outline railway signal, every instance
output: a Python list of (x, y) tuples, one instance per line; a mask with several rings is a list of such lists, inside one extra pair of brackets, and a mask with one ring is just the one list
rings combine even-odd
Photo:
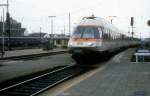
[(134, 24), (134, 17), (131, 17), (131, 21), (130, 23), (132, 30), (131, 34), (132, 36), (133, 39), (134, 31), (134, 26), (133, 28)]
[[(150, 20), (148, 20), (147, 23), (148, 26), (150, 26)], [(149, 32), (149, 36), (150, 38), (150, 34)]]
[(133, 26), (134, 26), (134, 17), (131, 17), (131, 20), (130, 25)]
[(148, 26), (150, 26), (150, 20), (148, 20), (147, 23)]

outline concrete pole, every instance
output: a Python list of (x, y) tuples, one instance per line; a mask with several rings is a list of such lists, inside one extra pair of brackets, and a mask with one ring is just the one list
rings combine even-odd
[(54, 46), (54, 39), (53, 35), (54, 37), (53, 33), (54, 35), (53, 30), (53, 18), (57, 17), (55, 16), (49, 16), (47, 17), (51, 18), (51, 38), (50, 36), (51, 40), (50, 38), (51, 45), (50, 43), (51, 47), (52, 50)]
[(53, 19), (51, 19), (51, 35), (53, 35)]
[(6, 31), (8, 34), (8, 43), (7, 43), (9, 50), (11, 49), (10, 44), (10, 20), (9, 7), (9, 0), (7, 0), (7, 4), (0, 4), (0, 6), (6, 6), (7, 7), (6, 18), (7, 16), (6, 20), (6, 24), (7, 26)]
[(40, 26), (40, 39), (41, 41), (41, 36), (42, 28)]
[(138, 56), (136, 54), (136, 63), (138, 63)]
[(42, 28), (40, 26), (40, 48), (42, 48), (42, 37), (41, 36)]
[(3, 20), (3, 24), (2, 37), (2, 58), (4, 56), (5, 52), (5, 35), (4, 37), (5, 30), (5, 26), (4, 13), (4, 7), (3, 10), (3, 18), (2, 22)]
[(133, 26), (131, 26), (132, 30), (131, 35), (132, 33), (132, 38), (133, 40), (134, 31)]
[(54, 34), (53, 29), (54, 25), (53, 27), (53, 18), (57, 17), (55, 16), (48, 16), (51, 20), (51, 34)]
[(66, 34), (66, 30), (65, 25), (64, 23), (64, 30), (63, 34), (65, 35)]
[(69, 12), (69, 27), (68, 25), (69, 31), (69, 36), (71, 36), (71, 17)]

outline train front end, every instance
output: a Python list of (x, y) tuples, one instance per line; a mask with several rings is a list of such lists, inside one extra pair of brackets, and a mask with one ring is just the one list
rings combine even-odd
[(70, 50), (70, 51), (74, 53), (84, 51), (97, 51), (97, 49), (100, 45), (100, 40), (101, 42), (100, 35), (98, 28), (95, 26), (78, 26), (75, 30), (72, 36), (69, 41), (68, 46), (68, 47)]
[(73, 34), (69, 41), (68, 46), (69, 49), (72, 54), (73, 60), (74, 58), (77, 62), (82, 60), (83, 62), (83, 59), (88, 59), (86, 58), (94, 55), (98, 53), (99, 49), (99, 48), (101, 45), (101, 41), (102, 41), (100, 33), (101, 35), (101, 29), (97, 26), (77, 26), (75, 29)]

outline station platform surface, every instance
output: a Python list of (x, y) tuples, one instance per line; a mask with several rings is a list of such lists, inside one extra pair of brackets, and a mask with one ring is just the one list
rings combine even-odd
[(49, 50), (37, 49), (31, 49), (17, 50), (9, 51), (5, 51), (5, 56), (4, 54), (3, 58), (10, 57), (19, 56), (26, 55), (37, 54), (46, 53), (55, 52), (62, 51), (66, 51), (67, 49), (56, 48), (56, 49)]
[[(119, 54), (113, 58), (111, 60), (97, 69), (98, 71), (93, 75), (72, 86), (69, 88), (67, 88), (58, 94), (56, 95), (59, 96), (150, 96), (150, 63), (138, 63), (130, 62), (130, 60), (134, 51), (133, 49), (129, 49)], [(51, 96), (48, 92), (48, 94), (44, 96)], [(98, 70), (102, 68), (101, 67), (105, 67), (101, 70)]]

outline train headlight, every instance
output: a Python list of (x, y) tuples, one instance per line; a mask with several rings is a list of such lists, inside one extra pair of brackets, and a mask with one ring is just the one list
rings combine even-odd
[(69, 46), (72, 46), (74, 44), (71, 42), (70, 41)]
[(90, 43), (87, 43), (88, 46), (94, 46), (94, 43), (88, 42)]

